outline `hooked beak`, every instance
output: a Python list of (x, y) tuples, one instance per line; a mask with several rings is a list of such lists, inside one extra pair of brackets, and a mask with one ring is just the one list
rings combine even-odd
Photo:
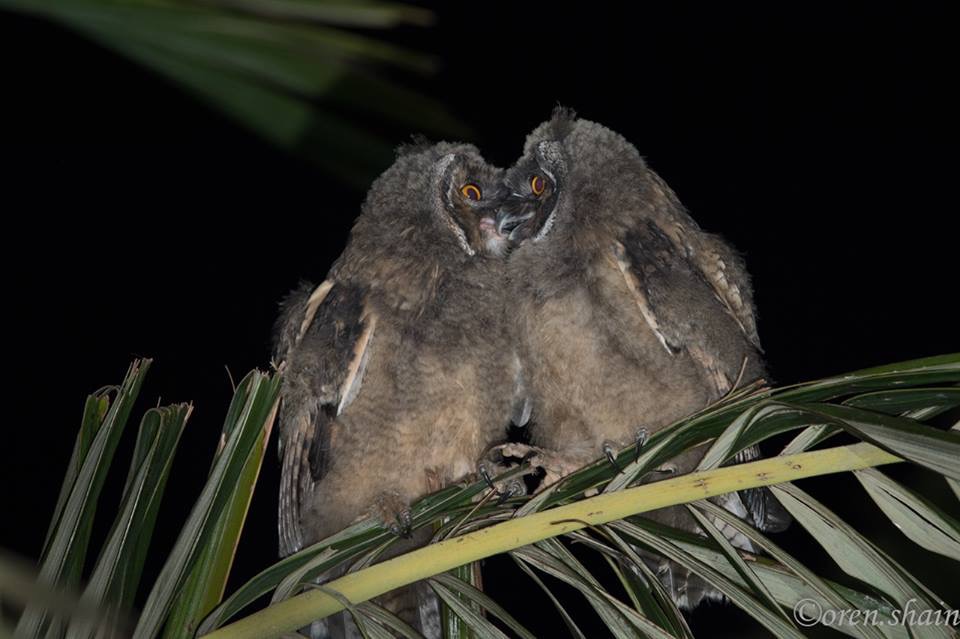
[(496, 218), (496, 224), (497, 230), (500, 235), (508, 236), (511, 240), (515, 239), (515, 234), (520, 227), (534, 216), (536, 210), (528, 202), (520, 201), (518, 202), (505, 205), (498, 210)]

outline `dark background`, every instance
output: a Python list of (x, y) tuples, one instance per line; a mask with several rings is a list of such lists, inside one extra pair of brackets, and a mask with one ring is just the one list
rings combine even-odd
[[(559, 102), (624, 134), (677, 192), (704, 229), (722, 234), (744, 253), (755, 283), (760, 332), (776, 381), (791, 383), (879, 364), (960, 350), (957, 328), (957, 146), (946, 136), (955, 119), (956, 54), (945, 13), (912, 5), (771, 13), (761, 7), (640, 10), (621, 14), (598, 5), (451, 3), (439, 6), (436, 27), (395, 31), (388, 38), (437, 55), (442, 64), (438, 77), (404, 80), (443, 102), (472, 129), (471, 139), (497, 165), (510, 165), (526, 135)], [(66, 30), (38, 21), (0, 14), (0, 58), (2, 62), (2, 191), (8, 390), (3, 442), (0, 545), (30, 557), (38, 555), (87, 392), (120, 380), (131, 357), (154, 356), (142, 403), (193, 400), (196, 409), (181, 443), (154, 547), (169, 547), (206, 475), (231, 390), (227, 369), (237, 378), (253, 367), (266, 367), (276, 301), (301, 278), (319, 281), (342, 248), (363, 196), (293, 156), (269, 146), (167, 81)], [(270, 452), (252, 507), (233, 579), (238, 584), (275, 559), (278, 468)], [(901, 540), (846, 478), (809, 482), (830, 498), (845, 505), (896, 552)], [(497, 580), (510, 566), (493, 561), (493, 594), (524, 620), (542, 608), (532, 585), (517, 575)], [(694, 631), (735, 635), (750, 624), (729, 608), (714, 606), (694, 614)], [(911, 565), (949, 597), (958, 570), (920, 554)], [(808, 552), (812, 565), (835, 575), (832, 565), (795, 531), (784, 537)]]

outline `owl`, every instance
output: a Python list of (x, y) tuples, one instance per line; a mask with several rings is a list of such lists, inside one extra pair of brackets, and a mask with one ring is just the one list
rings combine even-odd
[[(280, 553), (285, 556), (338, 531), (360, 517), (374, 515), (389, 529), (409, 537), (411, 501), (474, 472), (484, 450), (507, 437), (516, 380), (516, 364), (505, 328), (504, 256), (508, 241), (496, 229), (495, 218), (503, 190), (501, 170), (489, 166), (472, 145), (443, 143), (431, 146), (419, 144), (402, 149), (396, 162), (372, 185), (345, 249), (320, 286), (302, 285), (285, 300), (277, 327), (274, 356), (283, 372), (279, 429), (282, 471), (279, 512)], [(435, 599), (414, 595), (417, 587), (385, 595), (384, 604), (429, 637), (440, 634)], [(344, 637), (352, 632), (334, 627), (349, 620), (332, 620), (319, 634)]]
[[(739, 381), (750, 382), (764, 375), (749, 278), (740, 258), (724, 241), (701, 230), (670, 190), (623, 137), (602, 126), (561, 110), (528, 137), (522, 158), (504, 176), (510, 193), (498, 216), (497, 229), (516, 245), (507, 265), (516, 343), (520, 356), (523, 384), (532, 408), (531, 441), (553, 455), (560, 476), (605, 454), (613, 462), (615, 452), (723, 397)], [(663, 561), (655, 565), (677, 604), (690, 608), (716, 593), (675, 565)], [(781, 527), (783, 515), (771, 496), (754, 490), (724, 505), (768, 530)], [(653, 512), (651, 516), (675, 526), (697, 529), (693, 519), (681, 507)], [(693, 470), (705, 450), (701, 448), (673, 460), (660, 471), (683, 473)]]

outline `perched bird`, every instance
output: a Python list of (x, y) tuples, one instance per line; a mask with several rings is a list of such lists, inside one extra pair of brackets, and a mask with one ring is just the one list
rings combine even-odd
[[(344, 251), (320, 286), (302, 285), (285, 300), (277, 327), (274, 357), (284, 372), (280, 418), (281, 481), (279, 517), (280, 553), (285, 556), (338, 531), (360, 517), (372, 514), (395, 533), (410, 536), (410, 501), (474, 472), (484, 450), (506, 437), (515, 380), (515, 358), (505, 336), (503, 270), (506, 239), (497, 233), (494, 220), (502, 187), (502, 170), (489, 166), (471, 145), (443, 143), (431, 146), (420, 144), (402, 149), (394, 165), (373, 183)], [(429, 637), (440, 633), (436, 604), (413, 596), (415, 588), (385, 596), (384, 604)], [(325, 632), (330, 636), (345, 636), (334, 624), (350, 622), (332, 619)]]
[[(646, 164), (634, 147), (615, 132), (561, 109), (527, 138), (523, 156), (504, 178), (510, 194), (498, 216), (498, 229), (517, 245), (508, 262), (508, 277), (524, 386), (532, 407), (532, 442), (553, 455), (554, 473), (561, 475), (605, 454), (612, 460), (618, 450), (700, 409), (729, 392), (740, 379), (748, 383), (764, 375), (749, 278), (741, 260), (723, 240), (702, 231), (669, 188)], [(705, 597), (719, 595), (675, 565), (664, 561), (655, 565), (678, 605), (693, 608)], [(739, 504), (723, 504), (766, 529), (776, 529), (785, 522), (772, 497), (753, 491)], [(673, 507), (650, 515), (672, 525), (696, 529), (695, 522), (685, 510)], [(705, 451), (701, 448), (673, 460), (665, 470), (680, 473), (692, 471)], [(748, 450), (746, 458), (759, 454)]]

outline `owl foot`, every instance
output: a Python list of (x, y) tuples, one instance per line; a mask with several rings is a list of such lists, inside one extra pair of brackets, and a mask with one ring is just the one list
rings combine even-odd
[(545, 474), (539, 490), (578, 470), (583, 465), (584, 460), (563, 456), (554, 451), (520, 443), (509, 443), (495, 447), (505, 459), (511, 457), (521, 459), (529, 464), (531, 468), (538, 468), (543, 470)]
[(514, 478), (507, 483), (506, 487), (498, 492), (498, 498), (496, 504), (501, 505), (510, 499), (516, 497), (526, 495), (526, 487), (520, 479)]
[(375, 511), (384, 529), (399, 537), (406, 539), (412, 537), (412, 515), (408, 503), (397, 493), (382, 493), (377, 500), (375, 507)]
[(478, 467), (478, 475), (497, 496), (496, 504), (500, 505), (512, 498), (526, 494), (526, 488), (522, 481), (518, 478), (513, 478), (500, 486), (493, 480), (493, 476), (507, 469), (506, 465), (486, 461), (482, 461)]
[(395, 518), (395, 522), (388, 527), (388, 530), (395, 535), (404, 539), (408, 539), (412, 537), (412, 516), (411, 511), (408, 509), (397, 514)]
[[(601, 449), (605, 457), (617, 472), (622, 472), (622, 468), (617, 460), (618, 450), (618, 445), (609, 439), (603, 442)], [(637, 429), (634, 439), (634, 454), (633, 461), (636, 462), (639, 458), (643, 448), (649, 437), (649, 431), (642, 427)]]
[(622, 472), (622, 469), (617, 461), (616, 449), (613, 442), (609, 441), (604, 441), (601, 448), (604, 455), (608, 461), (618, 473)]

